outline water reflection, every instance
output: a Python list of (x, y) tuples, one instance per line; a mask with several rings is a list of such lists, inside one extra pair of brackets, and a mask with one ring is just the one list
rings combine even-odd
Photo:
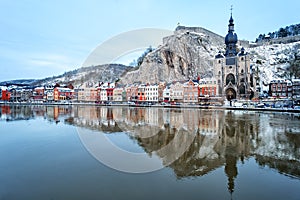
[[(296, 179), (300, 179), (300, 127), (299, 118), (293, 114), (237, 111), (214, 110), (175, 109), (153, 108), (104, 107), (82, 106), (8, 106), (2, 105), (0, 111), (0, 118), (7, 121), (20, 120), (28, 120), (41, 117), (53, 123), (64, 123), (79, 127), (95, 130), (111, 134), (118, 132), (124, 132), (150, 155), (154, 153), (159, 156), (164, 164), (172, 169), (178, 178), (202, 176), (222, 166), (228, 179), (228, 190), (231, 194), (235, 188), (235, 180), (239, 174), (237, 164), (253, 156), (257, 163), (263, 167), (266, 166), (274, 169), (278, 172)], [(188, 144), (188, 148), (183, 144)]]

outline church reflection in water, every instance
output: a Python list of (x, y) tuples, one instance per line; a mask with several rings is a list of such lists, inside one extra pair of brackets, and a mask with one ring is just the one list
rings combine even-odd
[(259, 165), (272, 168), (285, 175), (298, 179), (300, 178), (300, 128), (299, 117), (294, 114), (253, 112), (241, 111), (217, 110), (182, 109), (150, 108), (116, 107), (70, 106), (2, 106), (0, 112), (1, 120), (21, 120), (39, 117), (43, 117), (48, 120), (56, 123), (63, 122), (67, 124), (99, 131), (109, 134), (113, 134), (117, 132), (124, 132), (150, 155), (154, 153), (158, 155), (166, 166), (171, 167), (178, 178), (202, 176), (216, 169), (224, 167), (224, 172), (228, 179), (228, 189), (231, 194), (234, 190), (236, 179), (238, 175), (238, 162), (243, 163), (245, 159), (253, 157)]

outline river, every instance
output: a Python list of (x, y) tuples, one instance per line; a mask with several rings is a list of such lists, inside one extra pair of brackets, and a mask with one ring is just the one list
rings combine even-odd
[(172, 108), (140, 108), (116, 106), (33, 106), (1, 105), (0, 113), (0, 200), (9, 199), (143, 199), (287, 199), (300, 199), (300, 118), (298, 113), (263, 112), (254, 111)]

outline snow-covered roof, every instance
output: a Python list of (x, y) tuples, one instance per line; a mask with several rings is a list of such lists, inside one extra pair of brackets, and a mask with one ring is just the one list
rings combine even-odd
[(7, 90), (7, 87), (5, 86), (0, 86), (0, 89), (3, 90)]
[(284, 79), (274, 79), (269, 82), (271, 83), (281, 83), (288, 82)]
[(150, 87), (157, 88), (159, 86), (156, 84), (152, 84), (150, 85), (146, 85), (146, 87)]
[(57, 89), (62, 92), (71, 92), (75, 90), (70, 89), (70, 88), (58, 87)]
[(35, 90), (43, 90), (45, 88), (43, 87), (36, 87)]
[(190, 81), (188, 81), (183, 84), (184, 86), (189, 85), (190, 82), (191, 82), (195, 85), (193, 86), (197, 86), (200, 85), (196, 82), (190, 80)]

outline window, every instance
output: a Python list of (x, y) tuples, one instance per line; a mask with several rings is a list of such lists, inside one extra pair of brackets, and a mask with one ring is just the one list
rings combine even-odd
[(277, 89), (279, 91), (281, 91), (281, 87), (282, 87), (279, 83)]
[(226, 63), (227, 67), (229, 65), (235, 65), (236, 63), (235, 58), (233, 57), (228, 57), (230, 58), (226, 58)]
[(283, 85), (282, 90), (284, 92), (286, 92), (286, 87), (287, 86)]
[(240, 86), (239, 90), (240, 94), (245, 94), (246, 90), (245, 91), (245, 86), (243, 85), (241, 86)]
[(226, 78), (226, 85), (227, 85), (231, 82), (233, 84), (235, 84), (235, 78), (233, 74), (228, 74)]

